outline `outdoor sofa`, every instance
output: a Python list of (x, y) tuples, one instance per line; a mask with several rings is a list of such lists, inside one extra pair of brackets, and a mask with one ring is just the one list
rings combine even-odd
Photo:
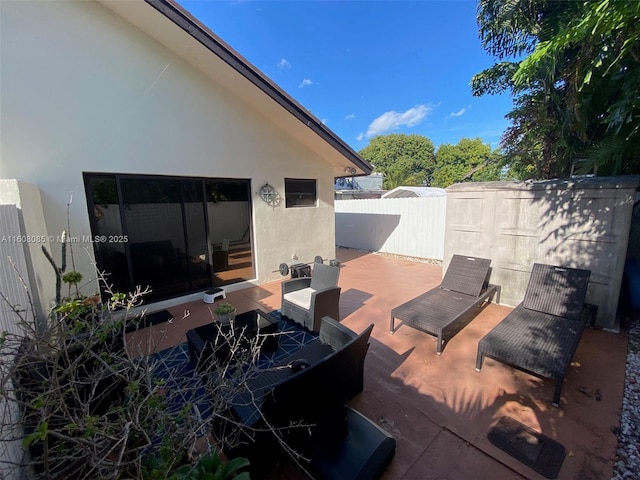
[(347, 402), (363, 390), (364, 363), (373, 324), (358, 334), (331, 318), (323, 317), (318, 338), (278, 363), (275, 367), (259, 372), (257, 376), (246, 382), (246, 389), (233, 400), (232, 412), (237, 422), (243, 426), (245, 438), (241, 446), (230, 452), (230, 456), (244, 456), (250, 459), (253, 474), (257, 476), (271, 467), (274, 460), (287, 452), (283, 445), (287, 445), (295, 451), (294, 456), (300, 455), (307, 459), (306, 468), (318, 478), (369, 479), (378, 478), (395, 454), (395, 440), (373, 422), (347, 406)]
[(564, 378), (570, 365), (585, 326), (596, 315), (597, 307), (584, 303), (590, 276), (590, 270), (570, 268), (535, 263), (533, 267), (523, 301), (497, 325), (479, 341), (477, 354), (476, 371), (481, 372), (484, 356), (489, 357), (531, 374), (555, 380), (556, 384), (553, 399), (553, 406), (559, 406)]
[(453, 255), (444, 277), (440, 285), (391, 310), (390, 327), (391, 335), (395, 330), (395, 319), (401, 320), (403, 324), (409, 326), (437, 337), (436, 354), (441, 355), (444, 344), (452, 338), (474, 318), (499, 290), (497, 286), (488, 284), (488, 279), (490, 275), (490, 259), (459, 255)]

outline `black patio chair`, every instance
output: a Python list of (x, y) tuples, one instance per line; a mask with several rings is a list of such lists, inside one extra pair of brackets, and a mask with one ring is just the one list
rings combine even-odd
[(364, 362), (373, 324), (358, 334), (331, 318), (323, 317), (318, 338), (279, 362), (276, 367), (263, 370), (244, 384), (245, 389), (234, 398), (231, 411), (239, 425), (243, 425), (243, 440), (240, 445), (227, 453), (232, 457), (243, 456), (250, 459), (252, 478), (260, 478), (273, 467), (273, 463), (284, 453), (293, 456), (297, 462), (304, 462), (317, 479), (371, 480), (379, 478), (395, 454), (396, 440), (375, 423), (349, 407), (347, 402), (363, 391)]
[(339, 320), (339, 303), (341, 289), (338, 284), (340, 268), (336, 266), (325, 265), (315, 262), (313, 270), (312, 277), (306, 277), (292, 278), (281, 283), (281, 314), (283, 318), (290, 320), (306, 328), (310, 331), (316, 332), (320, 331), (322, 318), (326, 316)]
[(559, 406), (563, 381), (571, 362), (586, 324), (595, 314), (598, 308), (584, 303), (590, 276), (590, 270), (569, 268), (535, 263), (533, 268), (523, 301), (486, 335), (479, 341), (476, 366), (476, 370), (480, 372), (485, 356), (495, 359), (525, 372), (556, 381), (553, 405)]
[(443, 343), (447, 342), (471, 321), (492, 298), (499, 290), (497, 286), (488, 284), (491, 260), (482, 258), (458, 255), (454, 255), (440, 285), (413, 299), (391, 310), (390, 333), (394, 333), (395, 319), (401, 320), (404, 324), (437, 337), (437, 343), (436, 354), (441, 355), (443, 348)]

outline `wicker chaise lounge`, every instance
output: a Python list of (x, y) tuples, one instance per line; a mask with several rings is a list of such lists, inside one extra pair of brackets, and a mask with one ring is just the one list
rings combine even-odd
[(523, 301), (484, 337), (479, 341), (476, 366), (476, 371), (480, 371), (485, 356), (495, 359), (525, 372), (546, 378), (554, 379), (556, 383), (553, 401), (553, 406), (559, 406), (563, 381), (588, 319), (596, 313), (596, 307), (584, 303), (590, 275), (590, 270), (576, 269), (540, 264), (534, 264)]
[(417, 329), (437, 337), (437, 343), (436, 352), (438, 356), (442, 353), (443, 343), (447, 342), (471, 321), (480, 311), (484, 304), (490, 302), (492, 297), (498, 290), (497, 286), (487, 284), (490, 271), (491, 260), (482, 258), (458, 255), (454, 255), (440, 285), (417, 297), (391, 310), (390, 327), (390, 333), (393, 335), (395, 319), (401, 320), (403, 324)]

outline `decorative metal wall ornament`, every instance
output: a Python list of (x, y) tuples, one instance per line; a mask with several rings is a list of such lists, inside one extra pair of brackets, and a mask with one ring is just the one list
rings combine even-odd
[(264, 202), (273, 207), (278, 206), (281, 202), (281, 198), (280, 194), (276, 191), (274, 187), (267, 182), (260, 189), (258, 193)]

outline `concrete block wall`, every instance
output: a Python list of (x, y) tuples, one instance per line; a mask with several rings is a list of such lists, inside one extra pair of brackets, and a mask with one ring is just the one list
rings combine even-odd
[(444, 263), (445, 269), (453, 254), (458, 253), (484, 257), (492, 259), (492, 271), (491, 282), (502, 286), (501, 303), (514, 307), (523, 300), (533, 263), (544, 263), (592, 270), (586, 301), (598, 305), (597, 327), (615, 329), (617, 308), (626, 257), (633, 205), (640, 180), (638, 176), (627, 176), (529, 182), (494, 182), (457, 184), (447, 188), (447, 212), (445, 224), (445, 244)]

